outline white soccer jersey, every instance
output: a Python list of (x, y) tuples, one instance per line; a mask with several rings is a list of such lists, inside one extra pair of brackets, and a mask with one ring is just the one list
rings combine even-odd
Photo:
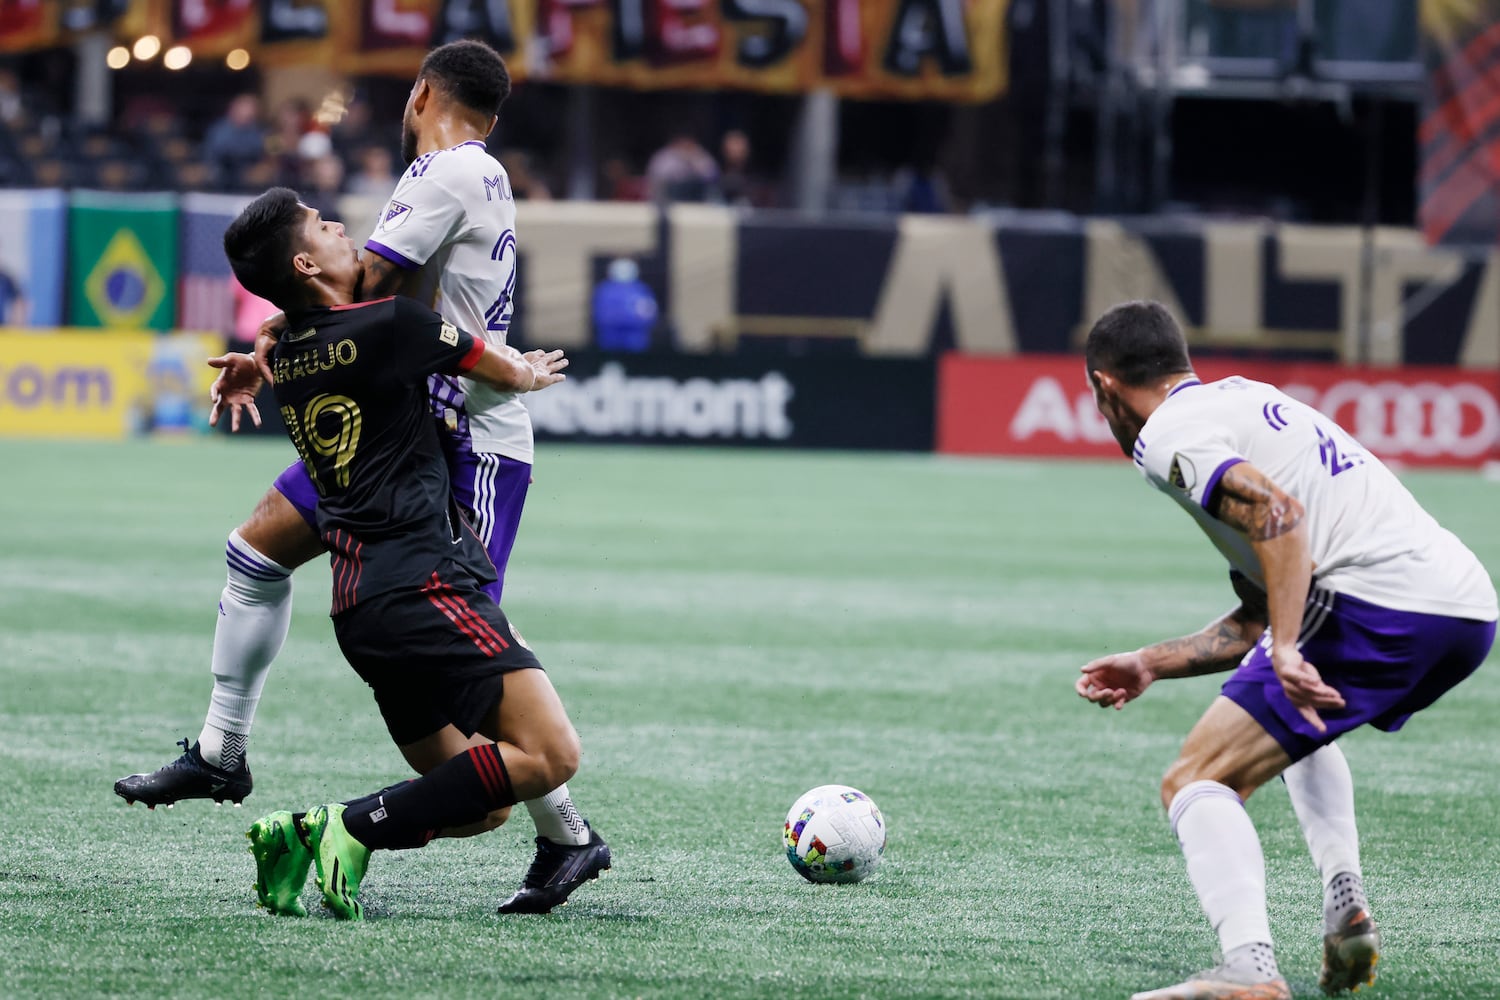
[[(435, 309), (460, 328), (491, 343), (505, 345), (511, 319), (517, 278), (516, 213), (508, 176), (481, 141), (471, 140), (450, 148), (422, 154), (407, 167), (365, 248), (406, 269), (425, 268), (422, 289)], [(533, 433), (528, 412), (516, 394), (501, 393), (473, 380), (462, 379), (474, 450), (533, 463)]]
[(1134, 448), (1134, 459), (1148, 480), (1190, 513), (1232, 566), (1264, 588), (1263, 572), (1246, 536), (1213, 517), (1205, 508), (1224, 473), (1237, 462), (1248, 462), (1303, 505), (1317, 584), (1392, 609), (1492, 621), (1498, 617), (1496, 591), (1479, 559), (1419, 505), (1394, 474), (1328, 417), (1264, 383), (1233, 377), (1204, 385), (1193, 379), (1178, 385), (1145, 424)]

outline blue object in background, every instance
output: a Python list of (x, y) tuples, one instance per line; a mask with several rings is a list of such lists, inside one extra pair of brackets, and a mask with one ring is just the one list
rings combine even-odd
[(592, 305), (596, 342), (599, 349), (608, 351), (643, 352), (649, 349), (652, 331), (658, 316), (658, 304), (651, 288), (639, 279), (639, 269), (635, 260), (621, 258), (610, 262), (606, 279), (595, 288)]

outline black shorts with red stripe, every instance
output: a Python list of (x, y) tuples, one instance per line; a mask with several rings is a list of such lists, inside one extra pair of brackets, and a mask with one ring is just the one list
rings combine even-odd
[(366, 599), (333, 616), (336, 637), (346, 659), (371, 688), (391, 736), (398, 746), (415, 742), (451, 724), (471, 736), (502, 698), (504, 673), (522, 669), (541, 669), (541, 664), (500, 610), (474, 580), (441, 581), (435, 573), (421, 589), (394, 591)]

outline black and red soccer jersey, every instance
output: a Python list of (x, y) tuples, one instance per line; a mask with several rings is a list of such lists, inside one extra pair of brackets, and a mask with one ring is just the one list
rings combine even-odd
[(484, 345), (412, 299), (393, 297), (360, 304), (310, 309), (288, 316), (288, 330), (272, 353), (275, 394), (290, 435), (319, 492), (317, 527), (332, 556), (334, 614), (381, 593), (424, 585), (436, 572), (442, 579), (468, 577), (482, 584), (495, 579), (494, 569), (483, 546), (456, 507), (428, 393), (428, 375), (466, 372), (482, 356)]

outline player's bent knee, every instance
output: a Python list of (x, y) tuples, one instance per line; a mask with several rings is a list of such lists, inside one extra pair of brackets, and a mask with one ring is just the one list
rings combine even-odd
[(1177, 794), (1190, 783), (1201, 778), (1192, 762), (1184, 758), (1178, 758), (1169, 768), (1162, 779), (1160, 787), (1161, 801), (1164, 809), (1170, 809), (1171, 803)]
[(550, 788), (555, 788), (571, 780), (578, 770), (581, 759), (581, 744), (570, 726), (569, 732), (544, 748), (539, 755), (544, 777)]
[(249, 517), (237, 530), (240, 538), (264, 556), (289, 569), (293, 569), (315, 558), (325, 550), (322, 541), (296, 508), (280, 491), (273, 487), (262, 497)]

